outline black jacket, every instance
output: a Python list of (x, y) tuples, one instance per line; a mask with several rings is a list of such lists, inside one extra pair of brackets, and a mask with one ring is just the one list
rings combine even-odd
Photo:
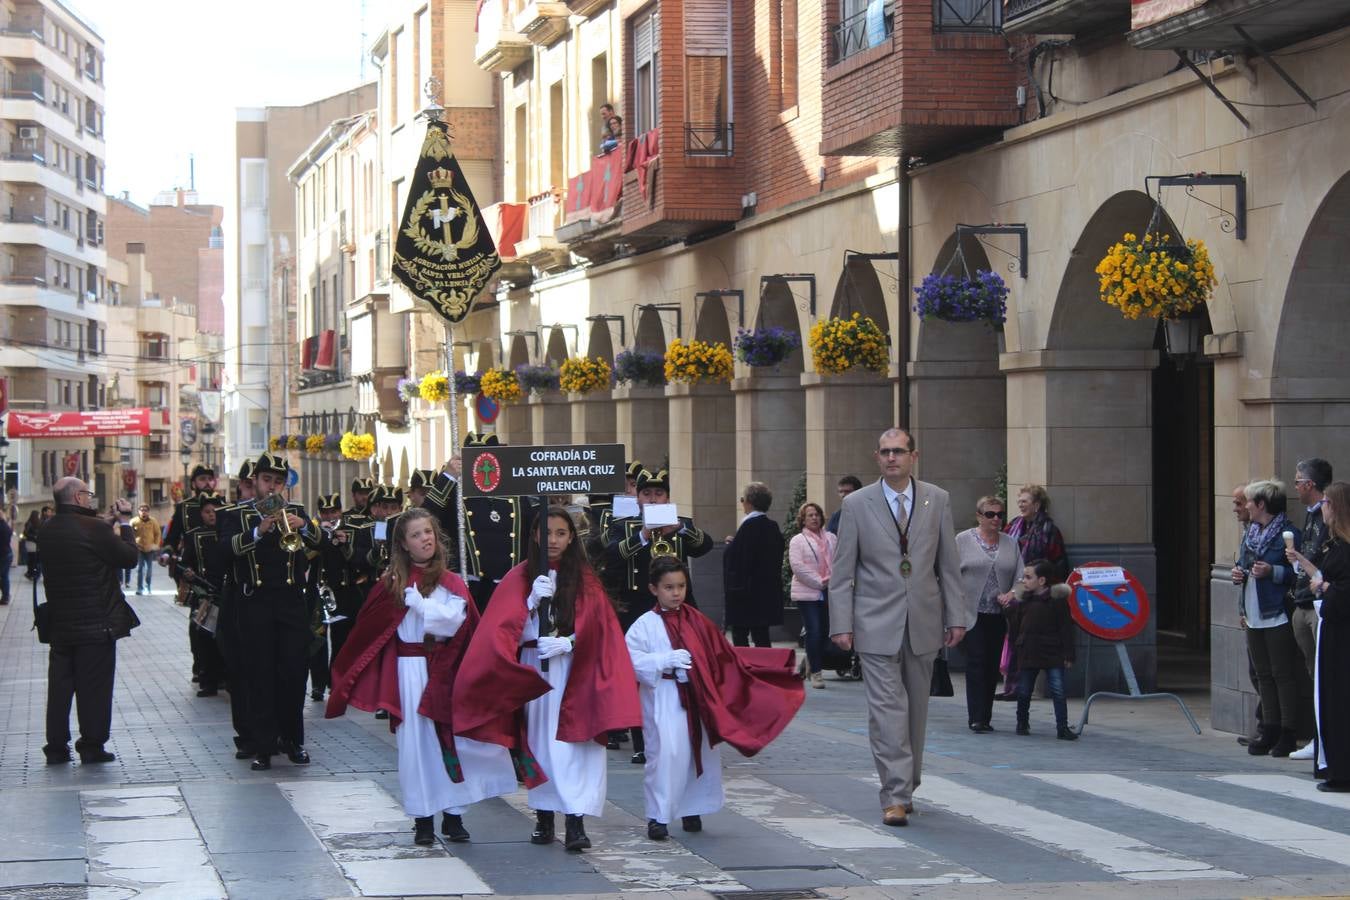
[(734, 539), (724, 552), (723, 565), (725, 596), (725, 624), (729, 627), (755, 627), (783, 624), (784, 596), (782, 570), (786, 543), (777, 522), (765, 515), (746, 519), (740, 525)]
[(37, 540), (42, 560), (50, 622), (50, 643), (54, 645), (94, 644), (126, 637), (140, 622), (122, 593), (120, 570), (136, 566), (138, 554), (134, 541), (125, 540), (93, 510), (74, 505), (59, 504), (55, 515), (39, 529)]
[(1009, 616), (1015, 620), (1017, 663), (1019, 667), (1040, 669), (1059, 668), (1075, 660), (1075, 627), (1068, 605), (1068, 588), (1062, 585), (1056, 585), (1049, 590), (1035, 594), (1024, 594)]

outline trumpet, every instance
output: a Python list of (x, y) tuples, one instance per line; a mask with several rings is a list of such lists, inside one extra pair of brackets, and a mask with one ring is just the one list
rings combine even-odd
[(280, 543), (282, 549), (289, 553), (295, 553), (300, 551), (303, 545), (302, 537), (290, 528), (287, 516), (287, 502), (278, 492), (257, 498), (255, 508), (262, 516), (274, 519), (281, 530)]

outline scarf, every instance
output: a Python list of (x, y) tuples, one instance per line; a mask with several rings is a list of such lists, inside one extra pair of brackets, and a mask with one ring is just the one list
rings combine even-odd
[(1264, 527), (1254, 522), (1250, 525), (1244, 537), (1244, 547), (1253, 554), (1253, 560), (1262, 558), (1273, 542), (1277, 539), (1282, 540), (1282, 532), (1288, 529), (1289, 521), (1284, 513), (1276, 514)]

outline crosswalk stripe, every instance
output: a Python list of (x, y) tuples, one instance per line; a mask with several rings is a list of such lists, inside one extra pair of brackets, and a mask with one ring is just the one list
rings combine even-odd
[(1327, 793), (1316, 790), (1315, 783), (1306, 778), (1287, 775), (1246, 774), (1213, 776), (1214, 780), (1241, 787), (1276, 794), (1294, 799), (1311, 802), (1344, 810), (1350, 811), (1350, 794), (1340, 793)]
[[(441, 843), (424, 848), (412, 844), (409, 818), (390, 794), (370, 780), (335, 783), (315, 781), (278, 782), (277, 787), (362, 896), (388, 896), (466, 894), (489, 894), (493, 891), (465, 862), (452, 856)], [(360, 841), (362, 835), (378, 836), (374, 841)]]
[(1138, 881), (1170, 879), (1239, 878), (1243, 876), (1171, 852), (1140, 840), (1015, 801), (973, 789), (941, 777), (924, 775), (921, 800), (985, 826), (1000, 829), (1036, 844), (1063, 851), (1123, 878)]
[(1122, 804), (1288, 851), (1344, 865), (1350, 860), (1350, 836), (1286, 818), (1211, 800), (1191, 794), (1147, 784), (1108, 774), (1068, 774), (1028, 773), (1030, 777), (1058, 786), (1107, 798), (1114, 803)]

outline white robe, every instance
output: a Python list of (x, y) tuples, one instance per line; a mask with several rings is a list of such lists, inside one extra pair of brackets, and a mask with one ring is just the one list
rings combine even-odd
[(639, 682), (646, 756), (644, 783), (647, 818), (670, 825), (676, 818), (714, 813), (724, 804), (720, 748), (710, 747), (706, 730), (701, 733), (702, 776), (696, 774), (686, 711), (681, 705), (677, 682), (661, 677), (668, 671), (659, 667), (672, 648), (665, 625), (657, 612), (649, 611), (637, 620), (627, 632), (626, 641)]
[[(432, 816), (439, 810), (459, 815), (470, 804), (479, 800), (512, 793), (517, 787), (513, 764), (506, 748), (461, 737), (454, 739), (464, 778), (459, 784), (450, 780), (434, 722), (416, 712), (428, 682), (427, 658), (421, 657), (399, 657), (397, 661), (400, 701), (405, 718), (396, 731), (399, 779), (405, 812), (415, 817)], [(466, 619), (466, 601), (438, 585), (430, 596), (410, 605), (397, 631), (397, 638), (410, 643), (422, 643), (424, 633), (447, 638), (454, 636)]]
[[(568, 653), (550, 658), (548, 672), (542, 672), (537, 647), (522, 647), (519, 662), (536, 669), (549, 684), (552, 690), (526, 704), (526, 731), (530, 750), (548, 780), (538, 787), (528, 790), (528, 806), (534, 810), (561, 812), (567, 815), (600, 816), (603, 810), (607, 794), (607, 761), (604, 746), (591, 740), (575, 743), (556, 740), (562, 701), (573, 659), (572, 653)], [(521, 644), (538, 639), (538, 615), (532, 609), (527, 616), (521, 638)]]

